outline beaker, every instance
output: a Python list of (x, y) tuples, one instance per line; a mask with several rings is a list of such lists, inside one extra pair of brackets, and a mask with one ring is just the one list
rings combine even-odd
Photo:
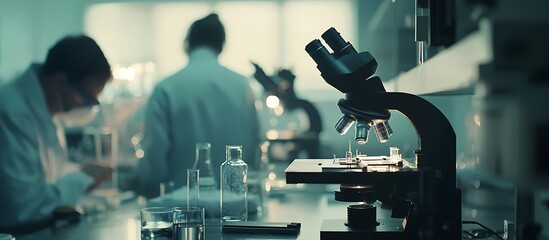
[(172, 239), (173, 233), (173, 211), (171, 208), (163, 207), (151, 207), (147, 208), (140, 209), (141, 223), (141, 239), (146, 240), (163, 240)]
[(182, 207), (173, 207), (173, 221), (174, 225), (173, 238), (175, 240), (205, 240), (205, 210), (203, 207), (195, 206), (184, 206)]

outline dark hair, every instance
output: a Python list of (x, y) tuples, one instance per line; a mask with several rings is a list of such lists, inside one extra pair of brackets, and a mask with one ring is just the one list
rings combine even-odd
[(81, 35), (77, 36), (68, 36), (60, 40), (51, 48), (49, 50), (42, 69), (43, 74), (51, 75), (60, 72), (64, 72), (68, 77), (70, 82), (76, 83), (81, 81), (87, 77), (98, 77), (108, 79), (111, 75), (111, 68), (101, 49), (93, 39), (87, 36)]
[(186, 39), (186, 49), (188, 53), (192, 52), (196, 48), (202, 46), (210, 47), (214, 50), (219, 54), (222, 51), (225, 40), (225, 33), (224, 28), (217, 14), (211, 14), (203, 18), (198, 20), (193, 23), (189, 29)]

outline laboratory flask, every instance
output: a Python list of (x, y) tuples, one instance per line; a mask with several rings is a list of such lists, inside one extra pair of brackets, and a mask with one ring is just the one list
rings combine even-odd
[(218, 189), (216, 181), (214, 175), (211, 160), (211, 144), (206, 142), (196, 143), (196, 157), (195, 161), (193, 165), (193, 169), (200, 171), (200, 182), (199, 180), (200, 187), (200, 191), (213, 191)]

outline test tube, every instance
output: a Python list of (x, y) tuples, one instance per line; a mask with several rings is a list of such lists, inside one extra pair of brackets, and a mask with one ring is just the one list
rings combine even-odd
[(199, 171), (201, 170), (195, 169), (187, 169), (187, 206), (198, 206), (199, 204)]

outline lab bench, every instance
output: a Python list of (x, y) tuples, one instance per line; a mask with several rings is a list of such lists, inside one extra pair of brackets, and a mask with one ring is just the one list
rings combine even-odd
[[(206, 239), (221, 239), (225, 240), (238, 239), (290, 239), (309, 240), (320, 239), (320, 230), (324, 219), (346, 219), (346, 208), (349, 203), (335, 201), (332, 190), (337, 186), (325, 185), (308, 185), (298, 188), (289, 184), (289, 188), (272, 193), (265, 203), (266, 210), (250, 216), (250, 220), (269, 222), (301, 222), (301, 229), (298, 235), (249, 234), (221, 233), (221, 226), (218, 220), (206, 220)], [(61, 227), (44, 230), (27, 236), (17, 236), (18, 240), (50, 239), (61, 240), (96, 240), (101, 239), (124, 240), (140, 240), (140, 209), (147, 205), (135, 199), (99, 213), (83, 216), (79, 222)], [(391, 211), (378, 207), (378, 217), (385, 218), (389, 217)]]
[[(270, 222), (301, 222), (301, 229), (298, 235), (241, 234), (221, 233), (221, 224), (217, 221), (209, 219), (206, 223), (206, 239), (319, 239), (322, 220), (328, 218), (346, 218), (345, 208), (349, 204), (333, 200), (333, 193), (323, 190), (325, 188), (318, 185), (299, 189), (294, 189), (286, 193), (273, 193), (266, 203), (266, 211), (251, 215), (250, 220)], [(44, 230), (31, 235), (17, 237), (18, 240), (39, 239), (73, 240), (95, 240), (99, 239), (126, 240), (140, 239), (140, 209), (147, 205), (134, 200), (104, 212), (87, 216), (83, 216), (79, 223), (72, 224), (58, 228)]]

